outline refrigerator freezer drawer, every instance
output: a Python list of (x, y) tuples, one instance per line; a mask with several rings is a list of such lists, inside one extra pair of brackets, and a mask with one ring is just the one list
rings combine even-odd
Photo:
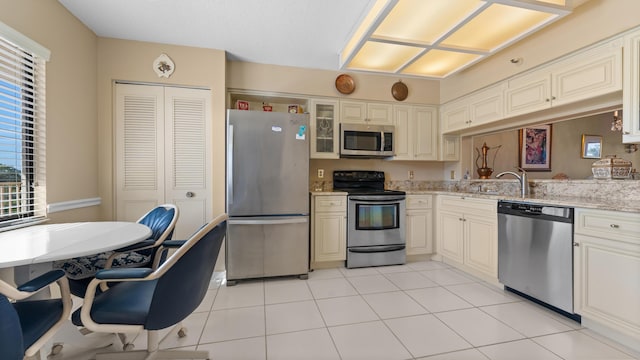
[(226, 243), (226, 257), (227, 279), (232, 280), (290, 275), (302, 275), (308, 273), (309, 263), (309, 216), (269, 217), (230, 219), (228, 223)]

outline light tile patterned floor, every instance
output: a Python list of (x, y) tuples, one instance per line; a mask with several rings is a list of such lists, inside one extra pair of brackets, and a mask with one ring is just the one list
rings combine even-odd
[[(166, 337), (160, 348), (183, 347), (189, 349), (207, 349), (214, 360), (335, 359), (339, 360), (362, 359), (400, 360), (407, 359), (439, 360), (586, 359), (640, 359), (639, 354), (594, 334), (572, 321), (539, 306), (439, 262), (426, 261), (397, 266), (356, 269), (328, 269), (311, 272), (308, 280), (288, 278), (242, 281), (233, 287), (219, 286), (223, 280), (218, 274), (202, 305), (184, 323), (189, 330), (185, 339), (165, 330)], [(96, 350), (88, 350), (66, 343), (63, 352), (52, 359), (77, 360), (91, 359)], [(146, 339), (143, 334), (135, 340), (136, 348), (145, 348)], [(116, 347), (112, 346), (99, 350), (104, 352)]]

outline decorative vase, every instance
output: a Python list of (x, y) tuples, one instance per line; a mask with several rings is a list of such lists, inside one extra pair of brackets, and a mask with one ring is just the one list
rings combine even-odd
[[(500, 149), (501, 145), (491, 148), (484, 143), (481, 149), (476, 148), (476, 152), (478, 153), (476, 160), (477, 171), (480, 179), (489, 179), (493, 172), (493, 168), (488, 167), (487, 160), (489, 150), (495, 149), (494, 158), (493, 156), (493, 161), (495, 164), (495, 158), (499, 149)], [(482, 162), (481, 166), (478, 165), (478, 161), (481, 156), (482, 158)]]

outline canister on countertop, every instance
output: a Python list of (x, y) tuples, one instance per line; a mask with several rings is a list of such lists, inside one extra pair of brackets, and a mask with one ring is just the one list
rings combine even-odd
[(609, 155), (605, 158), (597, 161), (592, 164), (592, 172), (594, 179), (628, 179), (630, 175), (632, 164), (630, 161), (616, 157), (616, 155)]

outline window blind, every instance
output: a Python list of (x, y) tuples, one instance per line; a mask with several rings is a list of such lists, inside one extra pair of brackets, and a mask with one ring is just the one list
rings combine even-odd
[(30, 222), (42, 220), (46, 216), (45, 143), (45, 59), (15, 44), (0, 34), (0, 230)]

